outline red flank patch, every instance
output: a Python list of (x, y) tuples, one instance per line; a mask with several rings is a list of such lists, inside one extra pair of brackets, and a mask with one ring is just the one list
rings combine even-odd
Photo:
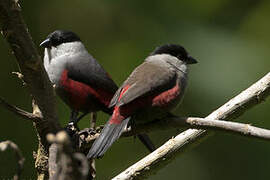
[(69, 78), (68, 75), (68, 71), (66, 70), (64, 70), (61, 76), (60, 82), (65, 91), (69, 94), (71, 103), (73, 104), (75, 108), (79, 110), (83, 106), (84, 106), (88, 103), (87, 100), (88, 96), (91, 95), (97, 98), (100, 102), (106, 106), (108, 106), (113, 95), (114, 94), (109, 93), (104, 90), (103, 89), (90, 87), (90, 85), (85, 84), (81, 82), (75, 81)]

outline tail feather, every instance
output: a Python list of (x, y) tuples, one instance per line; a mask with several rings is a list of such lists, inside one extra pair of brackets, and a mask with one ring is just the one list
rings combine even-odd
[(119, 138), (127, 125), (130, 119), (131, 118), (128, 118), (124, 120), (119, 124), (110, 123), (110, 121), (108, 121), (101, 132), (100, 136), (96, 139), (92, 146), (87, 155), (87, 158), (98, 158), (103, 156), (104, 154), (113, 143), (115, 141)]
[(147, 134), (138, 134), (138, 137), (140, 140), (144, 145), (144, 147), (145, 145), (147, 149), (151, 152), (152, 152), (157, 148), (155, 146)]

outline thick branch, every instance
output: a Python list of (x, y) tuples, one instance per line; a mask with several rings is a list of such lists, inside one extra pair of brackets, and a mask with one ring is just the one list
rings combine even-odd
[[(48, 178), (47, 158), (49, 145), (46, 139), (46, 135), (49, 133), (55, 133), (60, 130), (60, 126), (58, 120), (56, 110), (56, 100), (54, 92), (44, 68), (42, 65), (42, 62), (37, 50), (33, 42), (29, 32), (21, 14), (21, 8), (17, 0), (0, 0), (0, 26), (2, 35), (6, 39), (10, 46), (14, 54), (19, 65), (21, 71), (23, 75), (23, 80), (26, 84), (28, 88), (30, 93), (35, 101), (36, 106), (37, 106), (41, 113), (38, 113), (38, 115), (42, 115), (43, 119), (39, 121), (34, 121), (34, 127), (36, 128), (39, 141), (39, 148), (37, 154), (37, 158), (35, 164), (35, 166), (38, 172), (38, 179), (44, 179)], [(37, 110), (34, 110), (32, 114), (36, 115)]]
[(82, 153), (78, 153), (73, 150), (69, 137), (65, 131), (61, 131), (55, 135), (51, 134), (50, 133), (47, 137), (49, 142), (53, 143), (55, 143), (51, 145), (49, 158), (50, 158), (49, 162), (50, 174), (50, 180), (65, 180), (82, 179), (80, 180), (86, 179), (88, 174), (89, 168), (88, 164), (87, 159)]
[(48, 165), (49, 177), (52, 178), (52, 177), (56, 177), (57, 169), (57, 145), (58, 144), (54, 143), (49, 147), (49, 154)]
[(6, 102), (5, 100), (0, 97), (0, 106), (1, 106), (5, 108), (16, 115), (25, 119), (29, 120), (38, 121), (36, 120), (41, 120), (42, 117), (35, 115), (32, 113), (30, 113), (19, 108)]
[(20, 175), (21, 175), (24, 163), (24, 159), (25, 160), (23, 156), (22, 155), (21, 151), (17, 145), (11, 141), (7, 140), (7, 141), (0, 142), (0, 151), (6, 151), (8, 149), (12, 149), (15, 153), (17, 161), (17, 172), (14, 176), (13, 178), (14, 180), (18, 180), (20, 179)]
[[(202, 137), (206, 134), (206, 130), (189, 129), (174, 138), (171, 139), (155, 151), (133, 165), (112, 179), (117, 180), (132, 179), (148, 175), (155, 170), (157, 170), (163, 167), (182, 150), (188, 145)], [(270, 93), (270, 73), (264, 76), (264, 77), (247, 89), (234, 98), (206, 117), (208, 119), (234, 119), (239, 116), (253, 106), (262, 102)]]
[(0, 22), (1, 32), (4, 37), (10, 45), (16, 58), (22, 72), (25, 83), (26, 82), (30, 92), (35, 100), (41, 111), (43, 116), (43, 120), (41, 124), (37, 123), (36, 125), (43, 145), (46, 145), (46, 134), (52, 132), (56, 132), (61, 128), (57, 120), (57, 117), (55, 105), (55, 99), (52, 87), (50, 83), (47, 75), (42, 64), (40, 57), (30, 35), (22, 17), (20, 5), (19, 5), (17, 0), (0, 0)]

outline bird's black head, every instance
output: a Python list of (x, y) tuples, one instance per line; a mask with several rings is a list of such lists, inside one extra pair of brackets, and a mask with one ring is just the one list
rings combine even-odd
[(188, 53), (182, 46), (174, 44), (167, 44), (156, 48), (151, 54), (151, 55), (164, 54), (168, 54), (174, 56), (183, 61), (187, 63), (188, 64), (193, 64), (197, 63), (197, 60), (196, 60), (188, 54)]
[(74, 33), (70, 31), (64, 30), (57, 30), (48, 35), (46, 39), (40, 44), (40, 46), (48, 48), (51, 48), (53, 46), (55, 47), (63, 43), (79, 41), (81, 41), (79, 37)]

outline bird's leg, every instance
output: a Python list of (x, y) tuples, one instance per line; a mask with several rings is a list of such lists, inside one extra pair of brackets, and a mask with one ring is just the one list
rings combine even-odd
[(154, 144), (151, 140), (148, 135), (143, 133), (144, 134), (139, 134), (137, 135), (139, 139), (150, 152), (152, 152), (156, 150), (156, 148)]
[[(87, 137), (90, 133), (90, 135), (96, 134), (96, 122), (97, 116), (96, 112), (93, 112), (89, 115), (91, 115), (90, 120), (90, 124), (89, 128), (86, 128), (80, 131), (79, 133), (80, 135), (85, 134)], [(82, 115), (77, 119), (80, 119), (87, 114), (87, 113)]]
[[(142, 143), (150, 152), (153, 152), (156, 148), (154, 144), (148, 135), (144, 133), (140, 134), (137, 134), (137, 136)], [(136, 127), (135, 122), (132, 118), (131, 120), (130, 123), (131, 124), (127, 125), (132, 127), (130, 128), (136, 132), (136, 128), (135, 130)], [(136, 137), (136, 136), (134, 136), (134, 140)]]
[[(131, 130), (135, 130), (136, 126), (135, 125), (134, 119), (136, 118), (131, 118), (126, 128), (126, 129), (131, 128)], [(134, 135), (133, 137), (134, 143), (137, 137), (137, 135)]]
[(67, 125), (72, 125), (77, 126), (78, 118), (77, 119), (79, 112), (75, 110), (72, 110), (71, 112), (69, 124)]
[(88, 114), (88, 112), (84, 112), (83, 114), (79, 116), (76, 120), (76, 123), (78, 123), (82, 118)]
[(70, 119), (68, 124), (65, 129), (66, 129), (67, 133), (71, 136), (69, 137), (73, 137), (74, 134), (79, 130), (77, 126), (77, 117), (79, 113), (78, 111), (72, 110), (70, 115)]
[(97, 116), (97, 112), (92, 112), (91, 114), (90, 127), (90, 128), (95, 129)]

